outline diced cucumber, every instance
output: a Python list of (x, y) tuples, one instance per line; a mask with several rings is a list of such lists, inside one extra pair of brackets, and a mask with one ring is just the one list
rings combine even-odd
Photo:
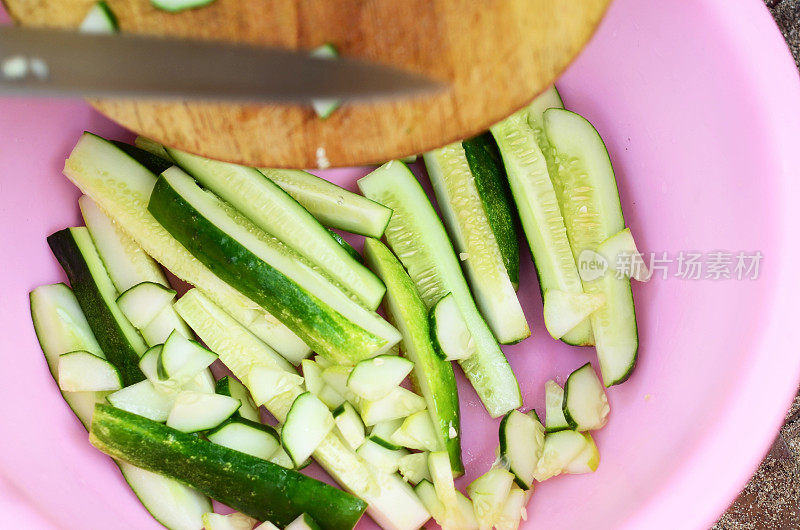
[(211, 512), (203, 514), (202, 520), (204, 530), (252, 530), (254, 526), (258, 523), (255, 519), (243, 514), (235, 512), (227, 515), (223, 515)]
[(175, 164), (166, 156), (160, 156), (134, 145), (119, 141), (112, 140), (112, 143), (130, 156), (149, 169), (153, 173), (157, 175)]
[(572, 460), (567, 464), (563, 471), (565, 474), (581, 474), (595, 472), (600, 462), (600, 455), (596, 445), (593, 439), (589, 433), (582, 433), (585, 439), (586, 443), (582, 451)]
[(166, 421), (178, 395), (178, 391), (154, 386), (150, 380), (144, 380), (117, 391), (107, 396), (107, 401), (116, 408), (142, 416), (158, 422)]
[(584, 321), (594, 312), (605, 304), (605, 296), (601, 293), (591, 294), (566, 292), (555, 289), (547, 289), (543, 295), (543, 312), (546, 329), (553, 338), (560, 339)]
[(394, 449), (386, 447), (372, 438), (368, 438), (356, 451), (358, 455), (372, 468), (382, 473), (395, 473), (398, 469), (400, 457), (401, 458), (409, 453), (403, 448)]
[(260, 423), (260, 416), (256, 406), (246, 387), (242, 383), (230, 376), (225, 376), (216, 382), (215, 388), (215, 392), (219, 394), (229, 396), (239, 400), (241, 402), (241, 406), (234, 415), (234, 417), (239, 417), (253, 422)]
[(163, 308), (171, 304), (176, 294), (175, 290), (167, 288), (160, 284), (151, 282), (144, 282), (136, 285), (121, 294), (116, 301), (120, 309), (129, 321), (138, 329), (144, 328), (154, 319)]
[(134, 139), (134, 145), (139, 148), (161, 158), (169, 160), (169, 156), (163, 145), (150, 138), (139, 135)]
[(285, 371), (275, 367), (260, 365), (253, 365), (248, 372), (245, 380), (255, 403), (258, 406), (264, 405), (276, 396), (288, 391), (303, 384), (303, 378), (297, 374)]
[(445, 506), (436, 494), (435, 488), (430, 481), (424, 479), (415, 486), (414, 490), (417, 495), (430, 513), (434, 520), (444, 528), (444, 524), (446, 520)]
[(475, 340), (477, 353), (459, 363), (492, 417), (496, 417), (522, 405), (518, 384), (510, 367), (486, 323), (477, 310), (455, 254), (445, 231), (430, 202), (415, 177), (403, 163), (394, 161), (382, 166), (358, 181), (359, 187), (366, 196), (394, 210), (385, 234), (388, 244), (406, 268), (427, 308), (432, 307), (443, 295), (452, 292)]
[(428, 452), (420, 452), (404, 455), (398, 462), (398, 470), (405, 481), (415, 485), (424, 480), (432, 480), (428, 468)]
[(320, 530), (320, 526), (307, 514), (302, 514), (291, 523), (287, 526), (286, 526), (284, 530)]
[(172, 306), (167, 306), (162, 309), (150, 323), (140, 330), (142, 336), (148, 345), (152, 345), (163, 344), (174, 331), (187, 338), (193, 337), (186, 324), (175, 312)]
[(377, 400), (386, 396), (405, 379), (414, 367), (414, 363), (402, 357), (387, 355), (383, 355), (359, 362), (351, 372), (347, 381), (347, 385), (358, 397), (368, 400)]
[(357, 194), (344, 189), (324, 179), (300, 170), (272, 169), (259, 169), (263, 174), (287, 192), (322, 223), (326, 226), (369, 237), (381, 238), (392, 214), (391, 209)]
[(546, 432), (550, 433), (571, 428), (569, 423), (566, 419), (563, 412), (564, 392), (562, 387), (552, 380), (545, 382), (546, 424)]
[(161, 174), (151, 194), (148, 209), (160, 223), (201, 261), (223, 279), (279, 317), (313, 349), (342, 364), (351, 364), (383, 352), (399, 341), (399, 333), (378, 315), (361, 307), (316, 270), (302, 262), (301, 258), (276, 239), (262, 232), (211, 194), (202, 190), (190, 177), (174, 166)]
[(615, 266), (624, 260), (628, 260), (628, 265), (620, 268), (620, 272), (629, 278), (642, 282), (648, 281), (650, 277), (647, 267), (637, 247), (629, 228), (625, 228), (613, 236), (604, 241), (598, 248), (598, 252), (602, 254), (611, 269), (615, 269)]
[(452, 293), (448, 293), (433, 306), (429, 314), (431, 334), (431, 340), (438, 354), (447, 361), (467, 359), (476, 353), (476, 345), (455, 299)]
[(255, 528), (254, 530), (279, 530), (277, 527), (270, 522), (269, 521), (265, 521), (256, 527)]
[(182, 432), (190, 433), (208, 430), (212, 429), (220, 425), (233, 415), (241, 405), (240, 401), (234, 398), (218, 394), (210, 394), (184, 390), (178, 394), (166, 420), (166, 425)]
[(203, 370), (207, 368), (218, 358), (216, 354), (208, 350), (198, 343), (188, 339), (175, 329), (169, 336), (163, 346), (158, 362), (158, 376), (163, 379), (169, 379), (181, 385), (192, 379)]
[(122, 386), (121, 378), (117, 369), (113, 365), (103, 358), (88, 352), (79, 350), (61, 355), (58, 362), (58, 382), (60, 390), (68, 392), (95, 392), (119, 390)]
[(404, 418), (399, 418), (376, 423), (371, 429), (369, 433), (370, 438), (377, 443), (390, 449), (400, 449), (401, 446), (391, 441), (392, 436), (396, 430), (402, 426)]
[(365, 442), (365, 427), (359, 415), (353, 406), (350, 403), (346, 402), (333, 411), (334, 420), (340, 435), (354, 451)]
[(318, 354), (314, 356), (314, 361), (323, 369), (328, 368), (335, 365), (334, 363)]
[(501, 422), (499, 432), (501, 459), (515, 477), (515, 481), (522, 489), (527, 490), (531, 488), (537, 463), (541, 455), (545, 437), (545, 431), (541, 423), (530, 415), (515, 410), (507, 414)]
[(460, 491), (456, 490), (456, 515), (453, 522), (445, 525), (445, 526), (449, 526), (452, 524), (454, 528), (461, 530), (479, 530), (478, 523), (474, 511), (474, 507), (470, 499), (463, 495)]
[(291, 458), (282, 446), (281, 446), (269, 460), (274, 463), (288, 469), (294, 469), (295, 465)]
[[(561, 109), (550, 109), (544, 112), (544, 125), (548, 140), (555, 150), (558, 168), (553, 180), (575, 260), (580, 264), (583, 251), (600, 251), (601, 244), (625, 228), (615, 177), (608, 153), (600, 136), (589, 122), (577, 114)], [(605, 293), (606, 304), (590, 316), (595, 338), (597, 353), (605, 385), (610, 386), (621, 383), (629, 377), (635, 365), (638, 348), (638, 335), (633, 300), (628, 279), (618, 279), (611, 273), (590, 281), (583, 282), (583, 289), (587, 294)]]
[(328, 385), (324, 385), (320, 391), (318, 396), (321, 401), (332, 411), (342, 405), (346, 400), (346, 398), (332, 387)]
[[(545, 155), (538, 144), (536, 133), (528, 122), (529, 109), (525, 108), (492, 127), (491, 131), (498, 144), (507, 172), (510, 186), (536, 269), (541, 290), (556, 289), (566, 292), (579, 293), (583, 291), (578, 270), (572, 255), (569, 241)], [(589, 321), (576, 328), (564, 338), (565, 342), (577, 345), (587, 345), (592, 343)]]
[[(312, 107), (319, 118), (323, 120), (327, 118), (341, 105), (341, 101), (336, 99), (317, 99), (312, 101)], [(314, 49), (310, 54), (313, 57), (331, 59), (336, 59), (339, 55), (338, 51), (332, 43), (326, 43)]]
[[(518, 261), (518, 243), (509, 214), (506, 221), (512, 232), (501, 239), (496, 236), (487, 212), (497, 207), (494, 202), (500, 201), (509, 212), (504, 193), (480, 193), (478, 187), (478, 173), (485, 180), (496, 180), (502, 182), (501, 165), (476, 146), (470, 146), (471, 157), (467, 158), (466, 147), (461, 143), (454, 143), (425, 154), (424, 159), (442, 215), (457, 253), (463, 257), (463, 266), (478, 307), (499, 343), (515, 343), (529, 336), (530, 331), (510, 277), (504, 255), (516, 252)], [(502, 249), (508, 245), (514, 249)]]
[(571, 428), (579, 431), (596, 430), (601, 428), (606, 424), (610, 410), (607, 397), (603, 386), (590, 363), (586, 364), (572, 372), (565, 383), (564, 389), (563, 410), (564, 416)]
[(205, 393), (215, 393), (215, 379), (210, 369), (206, 369), (197, 374), (194, 378), (184, 383), (182, 388), (185, 390), (190, 390)]
[(325, 384), (332, 388), (347, 399), (355, 401), (355, 397), (347, 385), (348, 379), (354, 367), (337, 365), (323, 369), (321, 376)]
[(144, 376), (138, 366), (139, 357), (146, 351), (147, 347), (143, 339), (122, 313), (116, 304), (117, 293), (98, 254), (87, 229), (82, 227), (65, 229), (48, 236), (48, 244), (69, 278), (72, 289), (91, 328), (107, 359), (118, 369), (124, 385), (129, 385), (143, 380)]
[(414, 363), (412, 378), (416, 387), (424, 398), (439, 441), (437, 450), (446, 449), (451, 458), (451, 467), (457, 475), (461, 475), (464, 469), (461, 459), (460, 434), (460, 418), (457, 387), (452, 365), (437, 355), (431, 342), (427, 310), (408, 274), (395, 256), (379, 241), (369, 238), (365, 242), (365, 257), (371, 268), (377, 272), (387, 287), (385, 306), (388, 317), (395, 323), (403, 338), (404, 355)]
[(307, 390), (318, 395), (321, 391), (325, 384), (324, 380), (322, 378), (322, 368), (314, 361), (309, 359), (305, 359), (301, 362), (302, 372), (306, 389)]
[(509, 493), (507, 498), (504, 503), (495, 520), (495, 526), (496, 530), (517, 530), (520, 524), (520, 520), (525, 516), (525, 505), (527, 501), (526, 496), (526, 492), (520, 489), (513, 488)]
[(159, 9), (171, 12), (177, 12), (189, 9), (193, 9), (206, 6), (214, 2), (216, 0), (151, 0), (152, 4)]
[(446, 451), (430, 452), (428, 458), (428, 467), (437, 496), (441, 501), (444, 506), (446, 518), (451, 519), (456, 515), (458, 502), (455, 487), (453, 479), (454, 477), (450, 463), (449, 456)]
[(78, 28), (81, 32), (102, 34), (111, 33), (116, 33), (118, 29), (118, 25), (116, 17), (108, 5), (105, 1), (98, 1), (91, 7)]
[(392, 434), (390, 439), (393, 443), (406, 448), (424, 451), (434, 451), (440, 449), (440, 441), (432, 424), (430, 415), (426, 409), (410, 415), (405, 419), (400, 427)]
[(360, 412), (366, 426), (371, 426), (379, 422), (405, 417), (418, 411), (425, 410), (426, 404), (424, 398), (402, 387), (395, 387), (386, 397), (373, 401), (362, 401), (360, 404)]
[(541, 482), (562, 473), (573, 460), (585, 449), (587, 442), (583, 434), (573, 430), (564, 430), (546, 434), (540, 458), (537, 463), (534, 475), (535, 480)]
[(505, 469), (494, 467), (473, 481), (467, 488), (467, 493), (472, 501), (477, 522), (480, 530), (491, 530), (504, 506), (514, 481), (514, 475)]
[(95, 411), (90, 434), (90, 442), (97, 448), (113, 457), (122, 459), (140, 467), (175, 478), (202, 491), (218, 501), (259, 520), (269, 520), (282, 525), (288, 524), (301, 513), (308, 513), (324, 523), (326, 529), (351, 529), (362, 515), (367, 504), (355, 497), (323, 483), (255, 457), (217, 445), (190, 434), (185, 434), (142, 417), (104, 405), (98, 405)]
[(281, 440), (283, 446), (296, 465), (300, 465), (307, 460), (325, 438), (335, 425), (334, 419), (329, 409), (313, 393), (305, 392), (295, 399), (287, 415), (281, 431)]
[(351, 256), (310, 213), (293, 198), (256, 169), (208, 159), (173, 149), (167, 148), (168, 152), (173, 160), (196, 179), (203, 187), (210, 190), (235, 208), (262, 230), (278, 239), (328, 275), (345, 291), (353, 294), (369, 309), (377, 308), (386, 289), (376, 276)]
[(267, 460), (271, 458), (281, 446), (279, 434), (272, 427), (240, 417), (229, 420), (207, 434), (208, 441)]

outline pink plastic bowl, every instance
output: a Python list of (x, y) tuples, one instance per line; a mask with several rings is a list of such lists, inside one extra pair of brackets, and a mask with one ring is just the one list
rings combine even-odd
[[(641, 339), (639, 367), (629, 382), (610, 391), (611, 421), (596, 437), (603, 461), (592, 475), (558, 477), (538, 487), (529, 506), (530, 528), (704, 528), (713, 522), (745, 483), (771, 443), (798, 382), (800, 359), (795, 342), (800, 244), (798, 233), (800, 90), (797, 71), (777, 30), (760, 0), (700, 0), (673, 2), (658, 0), (617, 0), (590, 46), (559, 81), (566, 105), (590, 118), (606, 140), (617, 172), (626, 218), (643, 251), (676, 260), (680, 252), (732, 253), (734, 275), (737, 252), (763, 253), (758, 279), (679, 279), (675, 260), (667, 267), (669, 277), (634, 286)], [(63, 403), (42, 358), (29, 320), (27, 294), (34, 286), (64, 279), (44, 240), (52, 231), (80, 222), (74, 189), (59, 173), (66, 155), (84, 129), (119, 138), (131, 137), (82, 104), (23, 100), (0, 101), (0, 218), (5, 223), (0, 242), (5, 258), (0, 279), (0, 371), (5, 377), (0, 389), (0, 477), (3, 523), (19, 528), (154, 528), (158, 526), (139, 505), (110, 460), (89, 446), (85, 431)], [(506, 350), (522, 386), (526, 407), (543, 407), (543, 382), (552, 377), (561, 378), (593, 356), (592, 350), (573, 348), (552, 341), (543, 329), (538, 291), (529, 258), (524, 256), (520, 293), (535, 336)], [(497, 443), (497, 423), (486, 416), (472, 390), (461, 381), (465, 462), (469, 471), (461, 485), (487, 470)], [(367, 168), (326, 171), (326, 177), (350, 187)]]

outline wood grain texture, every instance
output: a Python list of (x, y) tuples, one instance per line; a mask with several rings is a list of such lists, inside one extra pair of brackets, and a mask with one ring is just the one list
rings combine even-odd
[[(96, 108), (127, 128), (172, 146), (216, 159), (270, 167), (318, 167), (322, 157), (334, 167), (378, 162), (418, 153), (479, 132), (525, 105), (560, 73), (590, 38), (611, 0), (219, 0), (204, 8), (173, 14), (154, 9), (147, 0), (108, 0), (123, 31), (309, 49), (330, 41), (345, 55), (359, 57), (416, 71), (451, 82), (448, 92), (422, 98), (344, 106), (325, 120), (319, 120), (309, 107), (294, 105), (257, 105), (104, 100), (91, 102)], [(4, 0), (11, 15), (19, 23), (33, 26), (76, 27), (95, 0)]]

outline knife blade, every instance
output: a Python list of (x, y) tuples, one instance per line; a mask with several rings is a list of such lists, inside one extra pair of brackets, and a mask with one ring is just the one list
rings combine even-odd
[(371, 100), (424, 95), (443, 89), (445, 84), (418, 74), (375, 63), (344, 57), (333, 60), (311, 56), (308, 52), (207, 41), (195, 41), (125, 34), (108, 35), (79, 33), (71, 31), (1, 26), (0, 31), (0, 93), (45, 96), (78, 97), (117, 97), (147, 99), (194, 99), (210, 101), (265, 102), (310, 102), (315, 99)]

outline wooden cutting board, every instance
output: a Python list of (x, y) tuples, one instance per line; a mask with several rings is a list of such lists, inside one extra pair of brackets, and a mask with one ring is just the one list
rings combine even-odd
[[(207, 7), (173, 14), (154, 9), (147, 0), (107, 0), (120, 22), (121, 31), (310, 49), (331, 41), (343, 55), (360, 57), (420, 72), (452, 83), (448, 91), (424, 98), (346, 105), (321, 121), (309, 107), (295, 105), (210, 104), (117, 100), (92, 101), (98, 110), (131, 130), (181, 149), (213, 158), (260, 166), (306, 168), (374, 163), (417, 153), (478, 133), (528, 103), (562, 71), (590, 38), (611, 0), (217, 0)], [(10, 15), (20, 24), (33, 26), (76, 27), (95, 0), (4, 0)]]

